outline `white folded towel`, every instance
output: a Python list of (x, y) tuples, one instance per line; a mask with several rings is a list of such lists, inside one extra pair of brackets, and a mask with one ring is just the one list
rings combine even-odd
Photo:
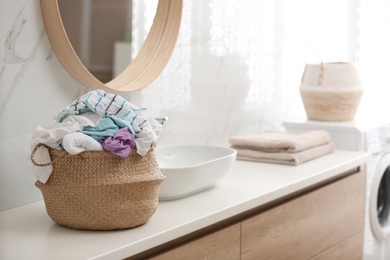
[(96, 140), (89, 136), (80, 132), (76, 132), (74, 133), (66, 134), (63, 138), (61, 144), (65, 151), (66, 150), (69, 154), (74, 154), (72, 155), (78, 154), (85, 151), (103, 151), (102, 145)]

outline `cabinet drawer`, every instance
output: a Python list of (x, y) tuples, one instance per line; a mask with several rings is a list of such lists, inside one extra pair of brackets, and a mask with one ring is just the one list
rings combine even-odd
[[(363, 230), (364, 220), (365, 175), (360, 172), (346, 177), (286, 202), (242, 222), (242, 259), (309, 259), (333, 247), (341, 242)], [(357, 247), (361, 247), (361, 242), (356, 239), (350, 243), (358, 243)]]
[(240, 224), (236, 224), (231, 226), (202, 237), (198, 239), (192, 241), (188, 243), (177, 247), (154, 257), (149, 258), (155, 260), (180, 260), (184, 259), (188, 260), (193, 259), (211, 259), (216, 260), (220, 259), (223, 260), (230, 259), (228, 260), (240, 259)]
[(363, 259), (362, 258), (364, 235), (362, 231), (355, 235), (341, 242), (335, 246), (317, 256), (312, 259), (315, 260), (321, 260), (338, 259), (359, 260)]

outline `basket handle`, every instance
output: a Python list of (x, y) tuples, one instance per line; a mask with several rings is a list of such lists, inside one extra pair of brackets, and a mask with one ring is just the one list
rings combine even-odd
[(48, 162), (50, 163), (45, 163), (41, 164), (36, 162), (34, 158), (35, 154), (40, 147), (43, 146), (47, 148), (48, 149), (49, 149), (51, 148), (46, 145), (41, 143), (37, 145), (36, 145), (33, 150), (30, 157), (32, 163), (36, 166), (45, 167), (43, 166), (48, 166), (52, 164), (52, 161)]

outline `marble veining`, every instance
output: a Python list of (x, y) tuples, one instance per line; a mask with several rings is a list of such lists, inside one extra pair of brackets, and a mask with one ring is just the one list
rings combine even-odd
[[(29, 19), (29, 12), (27, 12), (27, 8), (31, 8), (31, 1), (27, 1), (21, 7), (17, 13), (12, 25), (7, 31), (3, 46), (2, 59), (4, 65), (1, 67), (0, 74), (0, 81), (2, 86), (0, 89), (0, 119), (3, 117), (3, 114), (14, 89), (18, 87), (30, 65), (34, 61), (39, 47), (45, 35), (45, 31), (42, 25), (37, 31), (39, 32), (37, 36), (30, 40), (28, 45), (25, 44), (25, 35), (28, 36), (29, 34), (28, 30), (32, 27), (28, 25), (33, 22)], [(13, 64), (21, 64), (15, 72), (13, 67), (9, 67)], [(11, 73), (6, 73), (10, 68), (13, 72)], [(7, 79), (2, 78), (7, 75)], [(0, 120), (1, 125), (3, 120)]]
[[(17, 41), (18, 36), (15, 36), (15, 32), (11, 32), (8, 37), (6, 41), (5, 48), (5, 55), (4, 59), (6, 64), (8, 59), (9, 63), (22, 63), (19, 70), (15, 75), (12, 81), (0, 90), (0, 118), (1, 118), (8, 101), (14, 89), (17, 88), (21, 80), (28, 69), (31, 63), (34, 59), (36, 55), (39, 44), (43, 38), (46, 32), (42, 31), (40, 35), (38, 43), (34, 45), (32, 50), (30, 54), (27, 58), (22, 58), (15, 53), (15, 45)], [(1, 70), (0, 81), (1, 81), (7, 66), (3, 66)], [(21, 34), (20, 32), (16, 34), (17, 35)], [(25, 19), (24, 21), (21, 23), (25, 23)]]
[[(5, 34), (4, 39), (3, 51), (0, 53), (2, 57), (2, 63), (5, 65), (10, 64), (25, 63), (32, 62), (36, 55), (37, 51), (45, 33), (44, 27), (41, 18), (33, 15), (31, 11), (35, 10), (36, 6), (34, 5), (35, 1), (26, 1), (20, 8), (18, 12), (16, 13), (13, 21), (8, 28)], [(2, 28), (3, 31), (6, 28)]]

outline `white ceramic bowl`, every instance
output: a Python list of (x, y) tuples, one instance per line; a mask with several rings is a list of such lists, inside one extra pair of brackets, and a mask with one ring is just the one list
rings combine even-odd
[(169, 146), (158, 147), (155, 149), (157, 160), (162, 172), (167, 176), (161, 185), (159, 199), (162, 200), (173, 200), (189, 196), (214, 187), (219, 183), (231, 172), (236, 156), (236, 151), (230, 148), (224, 147), (205, 145), (173, 145)]

